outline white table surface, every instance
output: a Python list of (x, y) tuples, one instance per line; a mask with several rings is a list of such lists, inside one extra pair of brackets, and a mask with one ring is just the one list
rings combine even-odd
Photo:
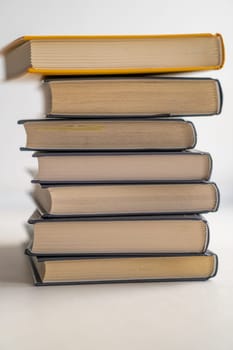
[(14, 212), (7, 210), (1, 211), (0, 274), (0, 350), (17, 349), (68, 349), (153, 349), (190, 349), (229, 350), (233, 348), (233, 256), (232, 207), (207, 215), (211, 228), (211, 247), (219, 256), (219, 272), (215, 278), (206, 282), (198, 282), (92, 285), (49, 287), (33, 287), (29, 266), (23, 252), (23, 243), (26, 239), (23, 225), (26, 210), (22, 209)]

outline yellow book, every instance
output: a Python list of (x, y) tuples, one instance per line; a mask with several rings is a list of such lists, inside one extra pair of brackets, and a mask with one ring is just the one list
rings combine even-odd
[(2, 50), (5, 57), (7, 78), (11, 78), (27, 72), (48, 75), (86, 75), (156, 73), (179, 72), (203, 70), (218, 69), (222, 67), (224, 62), (224, 47), (223, 40), (220, 34), (207, 34), (137, 35), (78, 35), (70, 36), (63, 35), (41, 36), (24, 36), (14, 41)]

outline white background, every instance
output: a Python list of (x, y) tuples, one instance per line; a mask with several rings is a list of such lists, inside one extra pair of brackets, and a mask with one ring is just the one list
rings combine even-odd
[[(211, 247), (220, 256), (220, 267), (218, 277), (206, 283), (151, 284), (88, 286), (41, 288), (32, 287), (29, 269), (23, 256), (21, 243), (26, 240), (23, 224), (32, 212), (33, 206), (25, 192), (30, 190), (30, 179), (24, 170), (35, 165), (30, 152), (20, 153), (18, 148), (25, 143), (23, 128), (17, 125), (17, 119), (39, 117), (43, 115), (43, 103), (39, 77), (25, 77), (7, 82), (2, 78), (0, 86), (1, 133), (0, 142), (1, 171), (0, 192), (1, 227), (0, 240), (0, 308), (1, 312), (0, 325), (0, 349), (40, 349), (41, 347), (53, 349), (117, 349), (121, 348), (134, 349), (195, 349), (201, 347), (208, 349), (232, 349), (233, 345), (232, 325), (233, 317), (232, 294), (233, 290), (232, 275), (233, 270), (232, 237), (233, 171), (232, 161), (233, 139), (233, 117), (232, 113), (233, 87), (233, 0), (156, 1), (120, 0), (116, 1), (98, 0), (54, 1), (8, 0), (0, 3), (0, 47), (4, 46), (17, 37), (27, 34), (141, 34), (219, 32), (223, 34), (226, 46), (226, 64), (222, 70), (198, 73), (194, 76), (206, 76), (220, 79), (224, 93), (224, 106), (221, 116), (192, 118), (198, 133), (197, 149), (211, 152), (214, 162), (212, 180), (218, 183), (222, 199), (219, 212), (208, 215), (211, 231)], [(4, 68), (2, 64), (1, 74), (3, 78)]]

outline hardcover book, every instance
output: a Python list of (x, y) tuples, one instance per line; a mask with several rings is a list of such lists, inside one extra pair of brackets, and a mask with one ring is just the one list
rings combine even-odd
[(136, 77), (123, 76), (119, 77), (110, 77), (66, 78), (46, 79), (44, 85), (46, 103), (47, 109), (46, 113), (52, 116), (80, 116), (88, 118), (91, 116), (101, 117), (106, 116), (124, 116), (128, 117), (143, 116), (170, 115), (168, 116), (209, 115), (219, 114), (221, 110), (222, 100), (222, 94), (220, 84), (217, 80), (208, 78), (157, 78), (153, 76)]
[(137, 282), (154, 282), (183, 281), (206, 280), (216, 275), (218, 264), (217, 256), (210, 252), (203, 254), (188, 255), (158, 256), (129, 256), (79, 257), (75, 256), (65, 257), (60, 256), (54, 257), (44, 257), (28, 256), (31, 262), (34, 279), (35, 284), (39, 286), (48, 285), (98, 283)]
[(145, 151), (135, 152), (83, 152), (37, 152), (32, 155), (38, 160), (38, 171), (35, 175), (33, 182), (46, 183), (57, 182), (55, 183), (88, 182), (92, 183), (103, 182), (136, 182), (157, 181), (161, 182), (176, 181), (204, 181), (209, 180), (212, 168), (212, 160), (209, 153), (196, 151), (162, 152)]
[(27, 249), (27, 253), (33, 255), (79, 255), (136, 254), (140, 255), (154, 253), (160, 254), (164, 253), (169, 254), (180, 253), (204, 253), (208, 247), (209, 239), (209, 231), (207, 222), (199, 215), (177, 215), (155, 216), (151, 215), (145, 216), (127, 216), (56, 218), (44, 219), (37, 210), (30, 218), (28, 222), (33, 226), (33, 233), (32, 246)]
[(224, 51), (223, 40), (220, 34), (213, 34), (206, 33), (202, 34), (154, 35), (75, 35), (25, 36), (16, 40), (6, 47), (3, 51), (6, 61), (6, 69), (7, 77), (10, 78), (26, 72), (37, 73), (45, 75), (74, 75), (152, 73), (188, 71), (215, 69), (221, 68), (224, 62)]
[(218, 210), (219, 196), (217, 187), (213, 182), (205, 183), (171, 183), (167, 184), (149, 183), (144, 184), (140, 183), (136, 184), (84, 184), (70, 185), (66, 184), (62, 185), (57, 184), (44, 186), (37, 184), (34, 189), (33, 196), (43, 213), (48, 216), (52, 215), (69, 216), (96, 215), (157, 214), (192, 213), (199, 213)]
[(129, 120), (123, 119), (114, 120), (110, 119), (106, 120), (46, 119), (37, 120), (35, 119), (19, 121), (24, 126), (27, 138), (26, 144), (26, 148), (32, 150), (77, 150), (81, 151), (100, 150), (181, 150), (195, 147), (196, 141), (196, 134), (195, 129), (192, 123), (183, 120), (165, 119), (143, 119)]

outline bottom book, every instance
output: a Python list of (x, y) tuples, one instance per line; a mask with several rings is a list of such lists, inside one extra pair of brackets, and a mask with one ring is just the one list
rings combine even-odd
[(183, 281), (206, 280), (216, 275), (218, 266), (218, 260), (216, 255), (209, 251), (204, 254), (162, 255), (128, 256), (109, 256), (99, 257), (95, 256), (83, 257), (73, 256), (65, 257), (59, 256), (55, 257), (49, 256), (40, 257), (36, 256), (29, 256), (32, 268), (35, 285), (41, 286), (46, 285), (78, 284), (99, 283), (140, 282), (154, 282)]

